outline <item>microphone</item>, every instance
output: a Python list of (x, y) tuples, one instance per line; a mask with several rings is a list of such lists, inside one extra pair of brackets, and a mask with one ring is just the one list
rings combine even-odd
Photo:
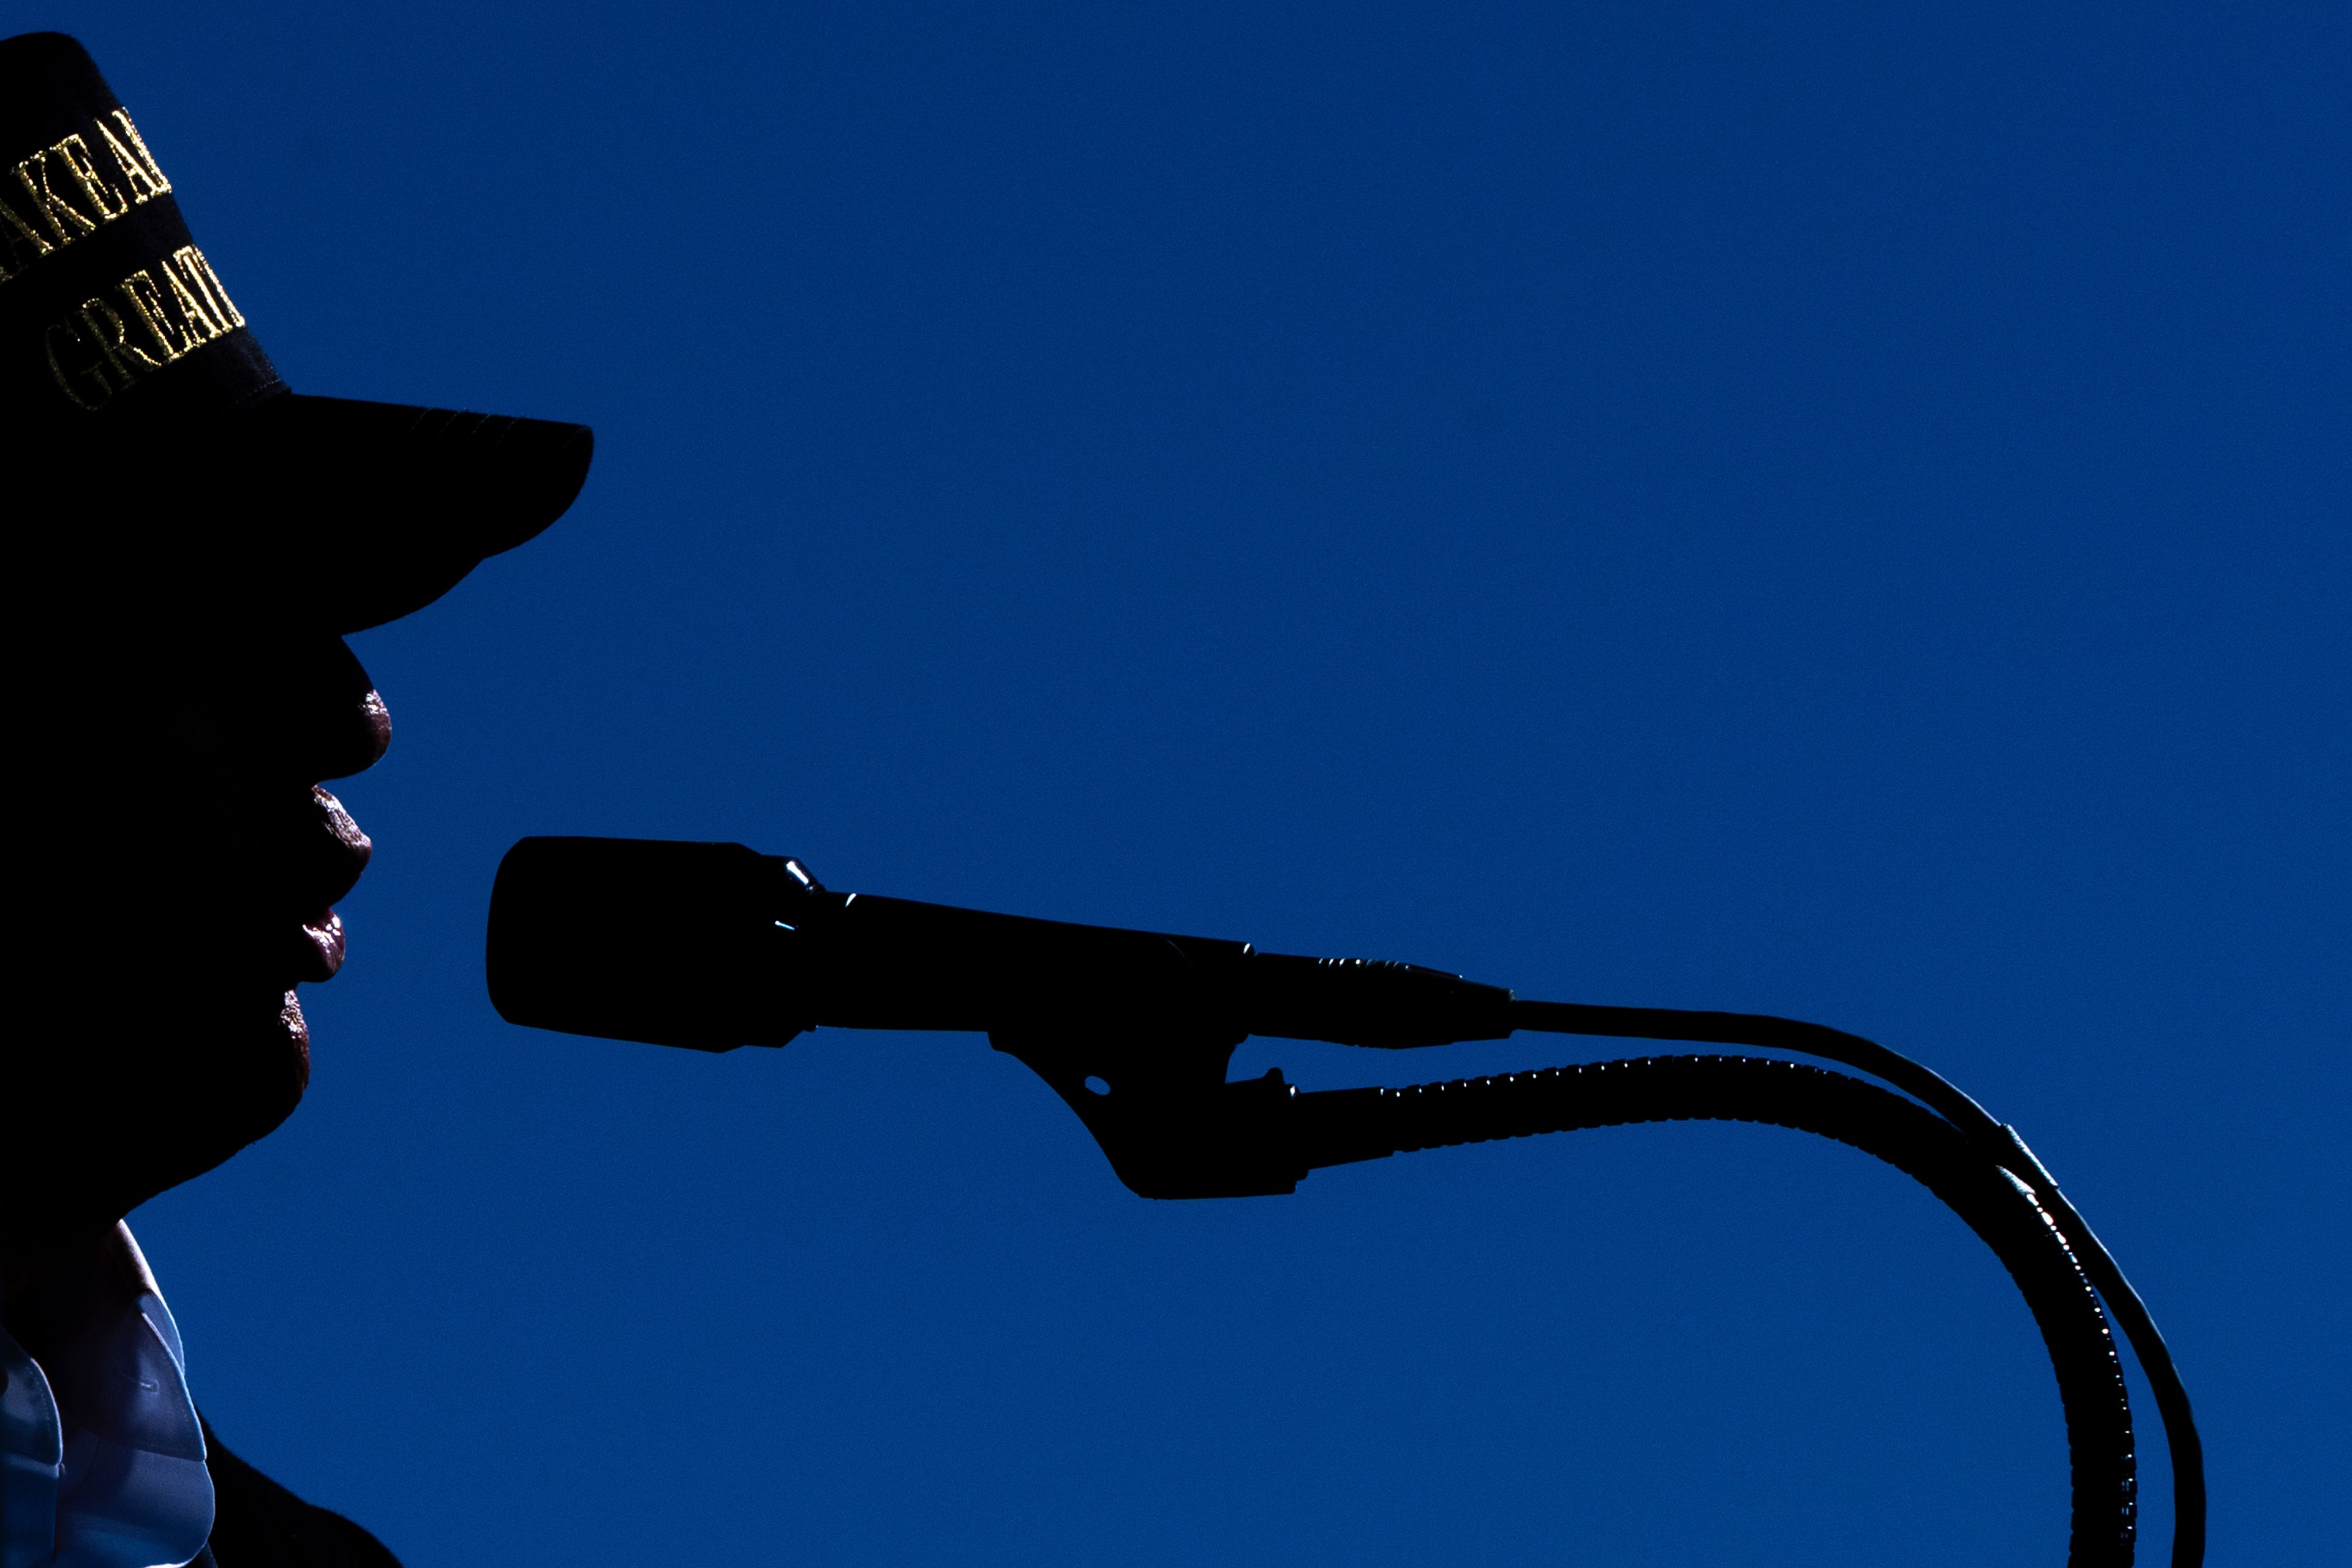
[[(1289, 1194), (1310, 1171), (1422, 1150), (1633, 1121), (1705, 1119), (1772, 1123), (1835, 1138), (1913, 1174), (1990, 1242), (2027, 1296), (2058, 1372), (2074, 1466), (2074, 1541), (2128, 1542), (2134, 1502), (2128, 1403), (2099, 1301), (2103, 1295), (2140, 1358), (2164, 1416), (2175, 1475), (2176, 1565), (2201, 1562), (2205, 1511), (2201, 1449), (2182, 1383), (2153, 1321), (2119, 1268), (2016, 1133), (1934, 1072), (1874, 1043), (1817, 1026), (1750, 1015), (1517, 1001), (1510, 991), (1407, 963), (1259, 953), (1248, 942), (1061, 922), (824, 889), (801, 862), (730, 843), (530, 837), (508, 851), (492, 889), (486, 959), (493, 1005), (509, 1023), (713, 1052), (783, 1044), (811, 1027), (975, 1031), (1033, 1070), (1075, 1110), (1127, 1187), (1150, 1199)], [(1904, 1092), (1800, 1062), (1715, 1055), (1658, 1057), (1411, 1086), (1301, 1091), (1274, 1068), (1256, 1079), (1228, 1080), (1233, 1048), (1251, 1034), (1394, 1049), (1507, 1037), (1521, 1026), (1535, 1032), (1763, 1046), (1856, 1067)]]
[(542, 837), (521, 839), (502, 859), (492, 892), (486, 959), (492, 1004), (509, 1022), (565, 1032), (720, 1052), (748, 1044), (780, 1046), (810, 1027), (975, 1031), (1004, 1036), (1063, 1036), (1108, 1028), (1225, 1037), (1229, 1046), (1252, 1034), (1395, 1049), (1509, 1037), (1513, 993), (1410, 963), (1259, 953), (1247, 942), (1054, 921), (824, 889), (799, 861), (729, 843)]

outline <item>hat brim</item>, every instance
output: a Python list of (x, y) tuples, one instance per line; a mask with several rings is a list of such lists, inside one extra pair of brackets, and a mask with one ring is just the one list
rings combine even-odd
[(363, 630), (412, 613), (443, 595), (486, 557), (517, 547), (543, 531), (566, 510), (583, 488), (593, 455), (593, 433), (582, 425), (287, 393), (244, 410), (217, 433), (235, 447), (236, 471), (253, 477), (237, 510), (251, 509), (244, 519), (231, 521), (248, 548), (240, 552), (283, 604), (340, 633)]

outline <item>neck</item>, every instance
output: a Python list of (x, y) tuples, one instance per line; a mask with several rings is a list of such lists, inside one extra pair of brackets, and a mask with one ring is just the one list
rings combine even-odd
[(121, 1271), (118, 1257), (118, 1224), (110, 1221), (47, 1227), (29, 1233), (16, 1231), (0, 1239), (0, 1318), (11, 1336), (37, 1361), (71, 1331), (81, 1305), (95, 1289), (115, 1284)]

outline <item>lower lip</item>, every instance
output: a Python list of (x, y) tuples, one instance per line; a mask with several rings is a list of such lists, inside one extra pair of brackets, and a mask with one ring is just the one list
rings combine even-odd
[(314, 983), (332, 978), (341, 966), (345, 952), (345, 939), (343, 924), (339, 915), (330, 909), (311, 920), (303, 921), (299, 928), (307, 952), (304, 956), (304, 973), (299, 979)]

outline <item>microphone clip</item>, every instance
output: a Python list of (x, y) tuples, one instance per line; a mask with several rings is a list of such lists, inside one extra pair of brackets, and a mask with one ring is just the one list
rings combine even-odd
[(1094, 1028), (999, 1030), (988, 1036), (993, 1047), (1025, 1064), (1066, 1101), (1091, 1132), (1121, 1182), (1140, 1196), (1169, 1199), (1290, 1194), (1310, 1169), (1297, 1146), (1294, 1118), (1297, 1094), (1276, 1068), (1258, 1079), (1230, 1083), (1226, 1078), (1233, 1051), (1247, 1036), (1207, 1025), (1121, 1026), (1115, 1039)]

